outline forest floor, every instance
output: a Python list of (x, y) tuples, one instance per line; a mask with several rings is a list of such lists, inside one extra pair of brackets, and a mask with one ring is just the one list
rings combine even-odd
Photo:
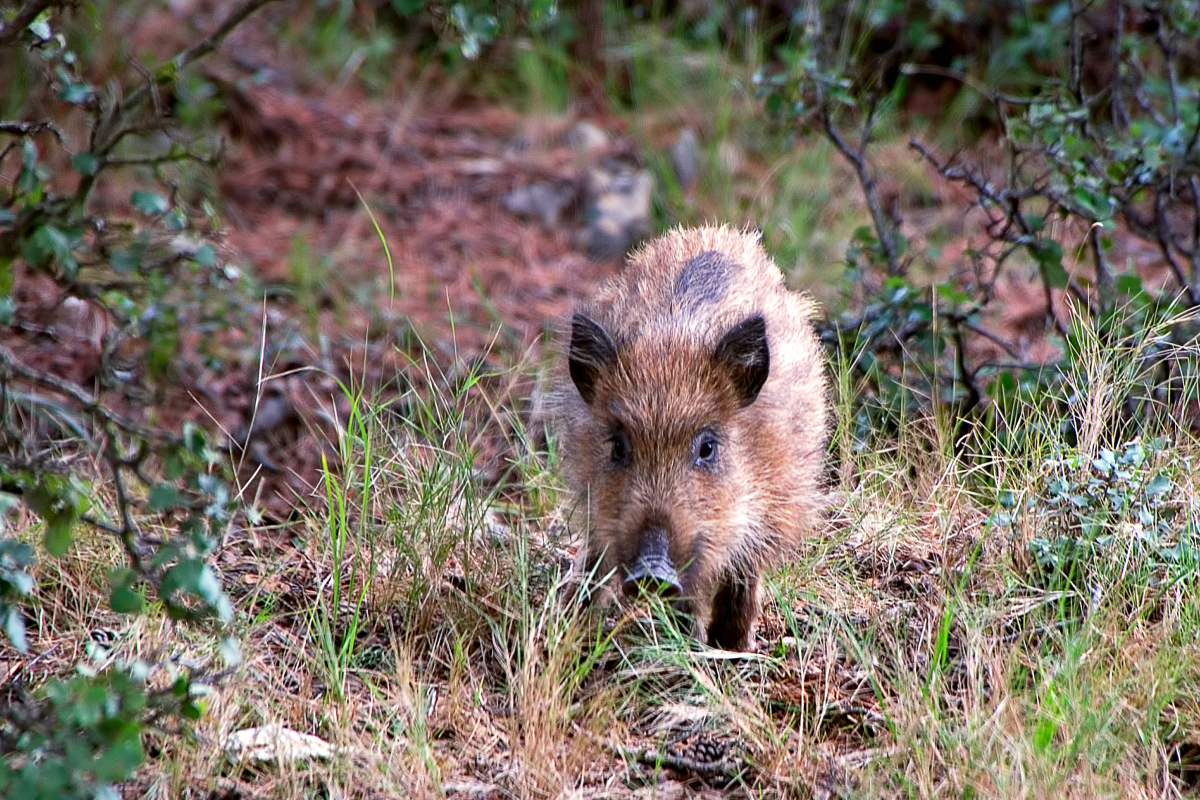
[[(724, 135), (694, 106), (678, 105), (639, 115), (518, 110), (458, 76), (399, 62), (391, 85), (368, 92), (352, 74), (316, 75), (275, 8), (238, 30), (202, 68), (225, 100), (217, 122), (229, 143), (218, 179), (225, 260), (241, 269), (261, 300), (256, 327), (213, 341), (185, 334), (179, 380), (158, 399), (163, 418), (254, 434), (239, 463), (239, 488), (262, 513), (261, 524), (239, 526), (216, 558), (222, 581), (236, 602), (244, 659), (236, 680), (216, 688), (193, 741), (168, 740), (126, 792), (128, 797), (542, 797), (839, 796), (1000, 797), (1181, 796), (1200, 787), (1200, 651), (1182, 632), (1197, 630), (1200, 609), (1193, 583), (1169, 580), (1159, 564), (1116, 560), (1097, 569), (1095, 597), (1038, 582), (1027, 545), (1044, 532), (1031, 518), (999, 531), (989, 521), (997, 498), (977, 496), (934, 421), (917, 423), (887, 452), (842, 454), (838, 502), (817, 539), (771, 579), (755, 655), (699, 649), (654, 600), (594, 616), (560, 601), (562, 569), (575, 552), (563, 524), (558, 480), (545, 456), (544, 407), (565, 315), (620, 266), (620, 257), (594, 259), (585, 247), (587, 172), (612, 160), (647, 168), (657, 181), (650, 226), (678, 220), (760, 224), (772, 253), (800, 229), (808, 254), (782, 264), (792, 283), (837, 306), (826, 284), (851, 232), (867, 218), (850, 172), (816, 141), (783, 154), (753, 147), (755, 119)], [(57, 601), (30, 631), (36, 664), (0, 651), (0, 680), (18, 670), (34, 681), (78, 660), (87, 641), (116, 641), (112, 657), (148, 651), (172, 635), (165, 619), (127, 620), (105, 612), (98, 567), (116, 552), (96, 541), (39, 577), (45, 587), (85, 587)], [(910, 207), (912, 246), (936, 241), (945, 267), (976, 242), (962, 190), (918, 171), (904, 144), (884, 144), (878, 155), (903, 177), (882, 190)], [(170, 54), (191, 24), (207, 30), (218, 6), (179, 2), (127, 23), (130, 47)], [(1046, 357), (1045, 307), (1033, 284), (1013, 283), (994, 327), (1034, 358)], [(705, 139), (704, 177), (688, 191), (661, 184), (666, 152), (686, 127)], [(316, 736), (259, 763), (241, 760), (234, 735), (260, 725)], [(566, 205), (550, 225), (506, 210), (511, 192), (538, 183), (562, 187)], [(1197, 490), (1183, 450), (1152, 454), (1143, 470), (1175, 475), (1172, 503), (1195, 507)], [(80, 328), (76, 347), (44, 348), (60, 374), (86, 376), (101, 356), (97, 338)], [(25, 281), (21, 303), (29, 325), (50, 329), (61, 310), (48, 284)], [(1048, 448), (1013, 466), (1013, 484), (1035, 501), (1046, 494)], [(584, 120), (606, 136), (590, 145), (568, 136)], [(221, 370), (205, 366), (205, 348), (221, 351)], [(1084, 622), (1071, 609), (1092, 604)]]

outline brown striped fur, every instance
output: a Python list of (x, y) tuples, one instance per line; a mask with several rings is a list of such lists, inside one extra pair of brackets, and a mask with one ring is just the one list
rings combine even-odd
[(815, 305), (806, 297), (786, 290), (779, 270), (762, 249), (757, 234), (722, 226), (670, 231), (633, 254), (622, 273), (602, 287), (574, 318), (565, 385), (560, 402), (563, 454), (567, 478), (588, 518), (579, 567), (620, 583), (649, 550), (647, 542), (665, 532), (667, 556), (678, 573), (678, 587), (695, 620), (697, 636), (715, 646), (750, 650), (760, 608), (760, 573), (764, 567), (780, 561), (812, 525), (826, 440), (827, 391), (818, 343), (811, 325)]

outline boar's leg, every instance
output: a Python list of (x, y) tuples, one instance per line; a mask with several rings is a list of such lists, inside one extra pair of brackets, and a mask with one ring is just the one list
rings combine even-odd
[(755, 573), (728, 572), (724, 575), (713, 599), (711, 621), (708, 627), (708, 642), (711, 646), (729, 650), (746, 651), (753, 649), (754, 635), (760, 609), (759, 588), (759, 576)]

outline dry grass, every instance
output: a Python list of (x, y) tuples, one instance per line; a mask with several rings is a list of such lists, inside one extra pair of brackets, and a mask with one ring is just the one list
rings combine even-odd
[[(1194, 757), (1200, 746), (1200, 610), (1194, 561), (1166, 569), (1138, 544), (1135, 526), (1113, 525), (1113, 541), (1084, 583), (1050, 587), (1031, 570), (1021, 529), (989, 528), (996, 484), (1021, 487), (1032, 497), (1047, 440), (997, 461), (953, 457), (935, 421), (906, 425), (900, 442), (854, 450), (841, 446), (841, 496), (824, 531), (768, 582), (769, 595), (755, 656), (701, 649), (658, 601), (595, 611), (579, 610), (561, 590), (573, 548), (561, 528), (553, 465), (515, 411), (512, 388), (545, 379), (528, 363), (501, 377), (470, 373), (454, 390), (430, 374), (411, 384), (436, 387), (408, 398), (410, 413), (398, 418), (357, 394), (340, 467), (327, 475), (327, 501), (289, 530), (241, 529), (220, 553), (217, 564), (236, 603), (244, 659), (236, 677), (213, 692), (194, 740), (161, 739), (162, 750), (128, 789), (129, 796), (194, 797), (232, 791), (243, 797), (676, 797), (707, 791), (770, 797), (1174, 797), (1197, 789)], [(67, 670), (83, 657), (79, 642), (105, 638), (98, 665), (142, 655), (167, 642), (185, 663), (207, 655), (203, 638), (171, 629), (156, 612), (133, 619), (104, 612), (104, 571), (117, 555), (105, 542), (84, 537), (67, 558), (42, 563), (30, 659), (4, 650), (6, 670), (36, 679)], [(236, 730), (272, 723), (324, 738), (337, 748), (330, 760), (231, 766), (220, 748)], [(479, 484), (474, 456), (488, 435), (510, 441), (515, 480), (491, 491)], [(1199, 486), (1186, 466), (1195, 446), (1179, 437), (1161, 459), (1172, 471), (1184, 523), (1194, 529)]]
[[(546, 368), (523, 361), (497, 376), (472, 366), (450, 375), (420, 360), (399, 384), (414, 388), (387, 407), (349, 386), (335, 460), (297, 522), (285, 528), (238, 527), (215, 559), (233, 601), (243, 660), (235, 676), (212, 692), (193, 739), (152, 735), (159, 752), (126, 789), (127, 797), (550, 798), (672, 798), (690, 796), (1007, 798), (1182, 797), (1200, 790), (1200, 586), (1195, 555), (1166, 567), (1140, 544), (1136, 525), (1110, 524), (1111, 542), (1080, 582), (1050, 584), (1035, 571), (1026, 545), (1046, 531), (1038, 500), (1047, 458), (1063, 448), (1044, 409), (1024, 406), (1008, 427), (1027, 433), (1018, 445), (980, 437), (982, 452), (956, 457), (944, 419), (905, 420), (899, 440), (854, 442), (851, 370), (834, 364), (836, 501), (825, 528), (786, 566), (771, 574), (756, 655), (705, 650), (658, 601), (594, 610), (580, 609), (562, 591), (574, 547), (564, 527), (552, 439), (543, 441), (530, 399), (545, 395)], [(715, 168), (732, 152), (753, 150), (761, 118), (739, 115), (751, 98), (728, 95), (729, 73), (700, 74), (698, 93), (723, 98), (712, 128), (701, 128), (709, 169), (694, 198), (670, 197), (667, 213), (675, 219), (758, 220), (797, 284), (818, 284), (862, 215), (827, 147), (801, 148), (728, 175)], [(27, 657), (0, 644), (0, 681), (18, 677), (37, 683), (89, 661), (99, 668), (166, 647), (185, 665), (211, 656), (211, 640), (170, 625), (157, 608), (135, 619), (106, 612), (105, 572), (120, 556), (109, 541), (84, 533), (66, 558), (41, 561)], [(1088, 458), (1109, 441), (1120, 398), (1140, 369), (1138, 342), (1115, 350), (1086, 338), (1076, 382), (1080, 452)], [(336, 748), (328, 760), (232, 765), (221, 748), (233, 732), (276, 724), (323, 738)], [(1172, 440), (1159, 465), (1171, 472), (1182, 530), (1195, 537), (1200, 485), (1189, 466), (1199, 453), (1166, 413), (1161, 432)], [(638, 136), (661, 141), (679, 125), (681, 65), (644, 100), (676, 116), (648, 119)], [(1001, 488), (1036, 507), (1010, 529), (989, 525)], [(903, 144), (890, 143), (878, 155), (896, 166), (911, 161)], [(962, 216), (951, 197), (944, 217)], [(756, 64), (738, 66), (745, 83)]]

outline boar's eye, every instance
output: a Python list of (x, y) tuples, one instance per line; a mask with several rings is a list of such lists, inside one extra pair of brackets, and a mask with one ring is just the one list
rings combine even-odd
[(694, 465), (703, 468), (713, 466), (717, 460), (719, 444), (718, 438), (714, 432), (705, 430), (695, 435), (692, 444), (692, 456)]
[(611, 444), (611, 460), (614, 465), (623, 466), (629, 463), (631, 452), (631, 447), (627, 434), (621, 430), (617, 430), (613, 434), (610, 440)]

